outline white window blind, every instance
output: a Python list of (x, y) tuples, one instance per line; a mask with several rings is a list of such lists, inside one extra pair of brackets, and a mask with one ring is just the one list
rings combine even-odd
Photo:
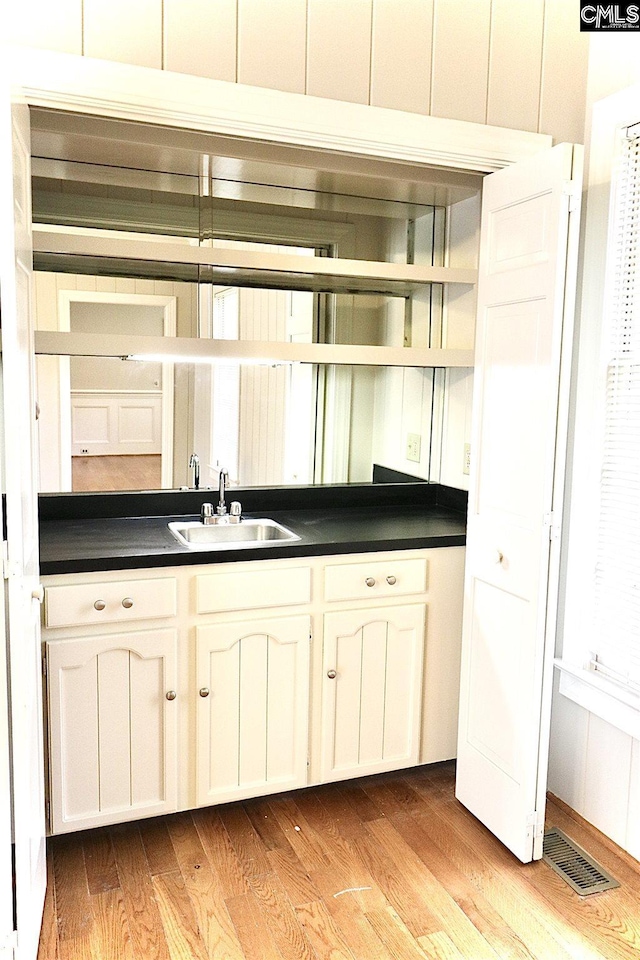
[(595, 637), (591, 665), (594, 670), (640, 693), (640, 267), (640, 130), (637, 125), (623, 137), (617, 169), (614, 174), (614, 196), (608, 312), (606, 406), (595, 582)]

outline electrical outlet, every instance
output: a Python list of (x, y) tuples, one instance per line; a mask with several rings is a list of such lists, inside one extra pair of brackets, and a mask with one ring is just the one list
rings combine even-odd
[(406, 458), (411, 461), (420, 462), (421, 437), (419, 434), (409, 433), (407, 434), (406, 451)]
[(469, 475), (470, 473), (471, 447), (470, 443), (464, 443), (464, 448), (463, 475)]

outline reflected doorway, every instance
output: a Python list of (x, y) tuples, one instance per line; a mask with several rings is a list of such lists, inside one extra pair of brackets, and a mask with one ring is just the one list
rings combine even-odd
[[(126, 361), (116, 358), (71, 357), (61, 360), (60, 382), (61, 426), (61, 469), (66, 489), (74, 491), (156, 489), (173, 486), (173, 413), (174, 397), (173, 364)], [(176, 298), (149, 294), (102, 293), (87, 291), (61, 291), (59, 298), (59, 327), (75, 333), (123, 333), (146, 336), (176, 336)]]

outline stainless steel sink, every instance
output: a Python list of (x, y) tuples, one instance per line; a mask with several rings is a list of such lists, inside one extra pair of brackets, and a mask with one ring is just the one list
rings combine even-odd
[(246, 549), (274, 545), (299, 540), (299, 536), (284, 526), (270, 519), (245, 519), (238, 523), (222, 522), (206, 525), (199, 521), (173, 521), (168, 524), (168, 528), (181, 545), (193, 550), (238, 549)]

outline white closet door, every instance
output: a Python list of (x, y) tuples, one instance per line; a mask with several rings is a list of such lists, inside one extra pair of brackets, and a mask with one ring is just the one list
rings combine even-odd
[(26, 960), (36, 957), (46, 882), (41, 665), (38, 600), (38, 540), (35, 452), (35, 404), (32, 345), (32, 276), (29, 113), (26, 104), (11, 105), (5, 87), (0, 92), (0, 220), (4, 225), (0, 240), (0, 280), (2, 323), (1, 449), (5, 499), (6, 539), (6, 614), (0, 626), (7, 638), (10, 703), (13, 838), (15, 857), (15, 905), (17, 925), (16, 957)]
[(524, 862), (541, 857), (548, 747), (552, 648), (555, 634), (554, 581), (557, 574), (550, 541), (559, 519), (560, 478), (566, 402), (560, 387), (561, 352), (566, 353), (569, 315), (565, 301), (576, 265), (567, 266), (570, 215), (568, 186), (574, 169), (573, 146), (563, 144), (490, 176), (484, 180), (478, 307), (471, 488), (469, 504), (456, 797)]

